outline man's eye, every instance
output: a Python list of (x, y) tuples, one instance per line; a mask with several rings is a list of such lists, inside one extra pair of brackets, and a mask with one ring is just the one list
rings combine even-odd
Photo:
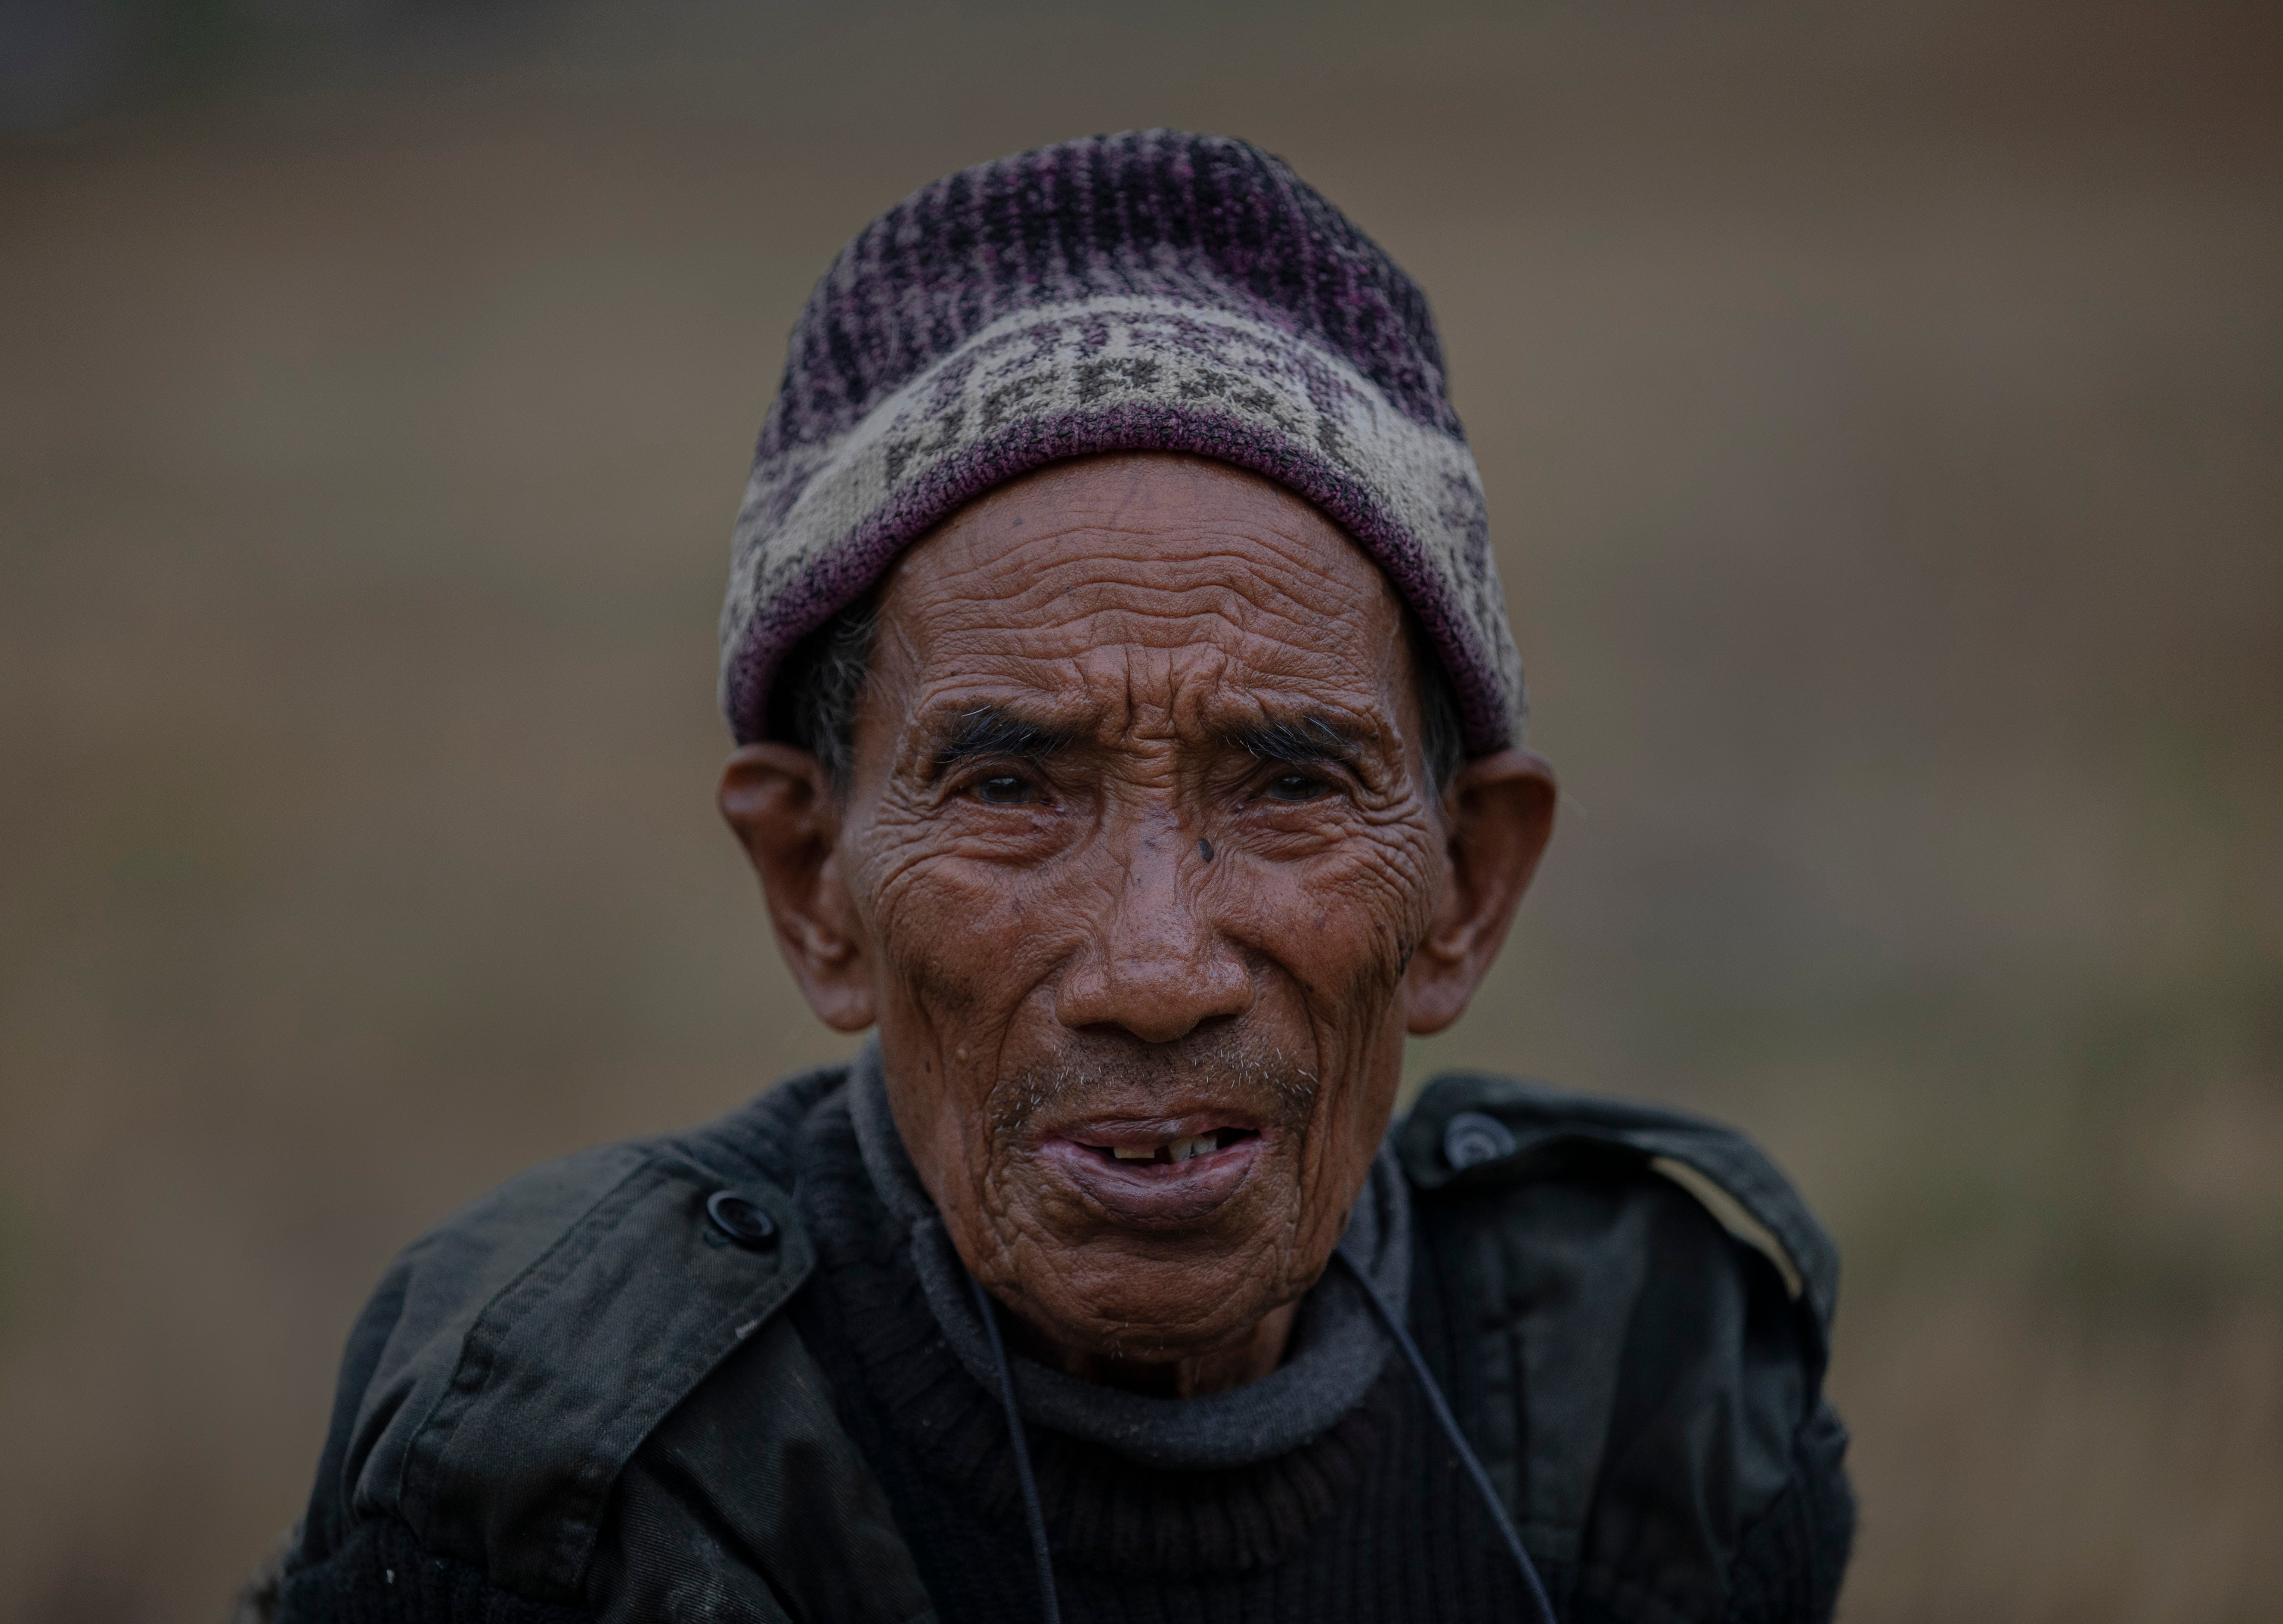
[(1282, 774), (1269, 781), (1266, 790), (1266, 798), (1281, 803), (1292, 804), (1312, 801), (1329, 792), (1330, 786), (1320, 778), (1302, 773)]
[(996, 805), (1017, 805), (1030, 803), (1036, 798), (1032, 786), (1025, 779), (1010, 775), (996, 775), (978, 781), (973, 788), (976, 797), (986, 804)]

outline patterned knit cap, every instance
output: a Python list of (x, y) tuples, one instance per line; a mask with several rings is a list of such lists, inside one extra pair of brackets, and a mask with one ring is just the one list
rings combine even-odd
[(1160, 450), (1196, 454), (1245, 468), (1302, 495), (1360, 543), (1405, 599), (1452, 678), (1469, 754), (1489, 753), (1521, 738), (1525, 695), (1489, 540), (1481, 479), (1446, 392), (1440, 346), (1422, 293), (1381, 249), (1280, 160), (1242, 141), (1156, 129), (1076, 140), (965, 169), (926, 187), (884, 214), (845, 246), (815, 287), (791, 334), (784, 377), (764, 425), (734, 535), (732, 573), (721, 622), (721, 704), (740, 743), (768, 736), (770, 684), (799, 641), (871, 589), (902, 550), (984, 491), (1050, 462), (1097, 452)]

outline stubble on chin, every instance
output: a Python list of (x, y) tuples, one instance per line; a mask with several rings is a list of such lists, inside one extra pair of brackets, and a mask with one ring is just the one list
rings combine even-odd
[[(1352, 1196), (1344, 1170), (1325, 1159), (1347, 1160), (1319, 1119), (1325, 1087), (1316, 1073), (1275, 1047), (1230, 1031), (1160, 1046), (1084, 1039), (1011, 1071), (990, 1085), (967, 1201), (953, 1234), (980, 1278), (1063, 1342), (1114, 1356), (1146, 1358), (1221, 1342), (1306, 1291), (1337, 1236)], [(1071, 1122), (1107, 1115), (1148, 1117), (1152, 1101), (1199, 1100), (1257, 1122), (1274, 1145), (1244, 1192), (1192, 1228), (1142, 1232), (1115, 1222), (1047, 1170), (1033, 1154), (1039, 1137)]]

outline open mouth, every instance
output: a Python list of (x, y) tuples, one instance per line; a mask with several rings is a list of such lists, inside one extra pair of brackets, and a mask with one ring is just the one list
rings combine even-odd
[(1199, 1110), (1152, 1121), (1126, 1118), (1071, 1124), (1062, 1133), (1050, 1134), (1038, 1148), (1039, 1165), (1103, 1218), (1139, 1229), (1177, 1228), (1205, 1220), (1250, 1185), (1280, 1137), (1274, 1128), (1234, 1125)]
[(1188, 1137), (1174, 1138), (1152, 1144), (1087, 1145), (1084, 1146), (1097, 1155), (1118, 1164), (1150, 1163), (1171, 1164), (1184, 1162), (1258, 1136), (1255, 1131), (1233, 1127), (1212, 1130)]

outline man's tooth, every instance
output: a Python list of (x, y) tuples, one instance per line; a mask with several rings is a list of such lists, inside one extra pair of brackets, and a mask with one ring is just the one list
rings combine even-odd
[(1126, 1162), (1152, 1161), (1178, 1163), (1221, 1148), (1221, 1131), (1212, 1131), (1202, 1134), (1174, 1138), (1151, 1147), (1111, 1146), (1111, 1153), (1117, 1160)]

